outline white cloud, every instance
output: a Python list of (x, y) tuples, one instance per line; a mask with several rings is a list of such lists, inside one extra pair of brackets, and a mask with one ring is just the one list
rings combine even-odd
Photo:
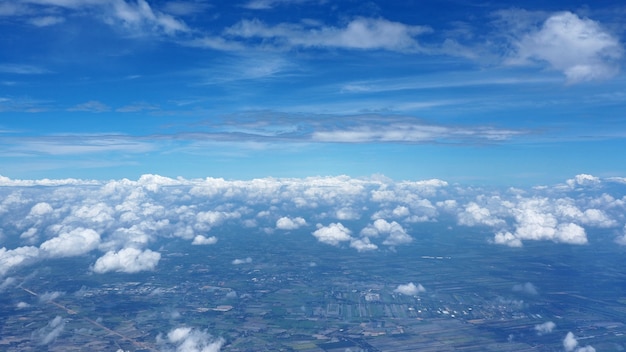
[(317, 224), (317, 230), (312, 233), (318, 240), (320, 242), (336, 246), (341, 242), (347, 241), (351, 240), (351, 231), (340, 223), (332, 223), (327, 226), (322, 226), (321, 224)]
[(496, 141), (503, 141), (524, 133), (522, 131), (499, 129), (491, 127), (459, 128), (454, 128), (441, 125), (428, 125), (415, 122), (397, 122), (389, 121), (383, 125), (373, 124), (362, 124), (340, 128), (321, 130), (316, 130), (311, 136), (312, 141), (325, 142), (359, 143), (380, 142), (409, 143), (433, 142), (441, 140), (446, 140), (459, 143), (471, 140)]
[(458, 221), (459, 225), (471, 226), (482, 225), (491, 226), (491, 227), (504, 225), (506, 223), (502, 220), (492, 215), (489, 209), (479, 206), (476, 202), (471, 202), (465, 207), (464, 211), (458, 214)]
[(61, 233), (59, 236), (43, 242), (40, 246), (40, 250), (51, 257), (65, 257), (78, 256), (87, 253), (96, 248), (97, 248), (100, 243), (100, 235), (92, 229), (87, 229), (80, 227), (67, 232)]
[(45, 202), (40, 202), (33, 206), (30, 211), (28, 216), (32, 216), (36, 217), (44, 215), (53, 212), (53, 209), (51, 205)]
[(551, 333), (556, 326), (555, 322), (549, 321), (547, 322), (543, 322), (545, 323), (535, 325), (534, 329), (537, 331), (537, 334), (542, 335), (546, 334)]
[(541, 28), (525, 35), (516, 43), (517, 51), (516, 56), (511, 62), (522, 63), (531, 60), (545, 61), (553, 68), (562, 72), (570, 83), (613, 77), (618, 71), (617, 61), (622, 57), (623, 50), (617, 37), (610, 34), (597, 22), (586, 18), (582, 18), (570, 12), (560, 12), (552, 15), (546, 20)]
[(65, 22), (65, 18), (57, 16), (44, 16), (42, 17), (36, 17), (29, 20), (29, 22), (35, 26), (40, 27), (46, 27)]
[(538, 293), (537, 289), (532, 283), (528, 282), (527, 282), (523, 284), (517, 284), (513, 286), (513, 291), (516, 292), (520, 292), (531, 295), (537, 295)]
[(390, 223), (383, 219), (377, 219), (374, 223), (369, 225), (361, 231), (361, 235), (373, 237), (380, 236), (387, 236), (383, 243), (385, 245), (394, 246), (409, 243), (413, 240), (411, 236), (409, 236), (401, 225), (394, 220)]
[(233, 37), (250, 38), (261, 38), (273, 41), (275, 45), (291, 47), (332, 47), (350, 49), (379, 49), (397, 51), (414, 51), (422, 49), (414, 37), (431, 30), (422, 26), (412, 26), (383, 19), (357, 18), (347, 23), (345, 27), (305, 26), (301, 24), (281, 24), (273, 26), (268, 25), (258, 20), (243, 20), (226, 30), (226, 34)]
[(575, 336), (572, 332), (568, 332), (566, 336), (563, 341), (563, 346), (566, 352), (571, 352), (576, 350), (577, 351), (578, 342)]
[(135, 248), (124, 248), (118, 252), (110, 251), (103, 256), (97, 259), (93, 267), (93, 271), (97, 273), (115, 272), (132, 273), (154, 270), (158, 264), (162, 254), (147, 249), (143, 251)]
[(407, 284), (402, 284), (398, 285), (394, 292), (404, 294), (402, 295), (406, 295), (413, 296), (426, 291), (424, 287), (420, 284), (416, 285), (412, 282), (411, 282)]
[(192, 245), (211, 245), (216, 243), (217, 241), (217, 237), (213, 236), (209, 237), (206, 237), (202, 235), (196, 235), (192, 241)]
[(571, 188), (574, 188), (578, 186), (588, 186), (597, 185), (601, 183), (600, 179), (597, 177), (592, 175), (586, 174), (578, 174), (572, 179), (570, 179), (566, 180), (566, 184)]
[(232, 262), (233, 265), (237, 265), (246, 264), (252, 263), (252, 258), (248, 257), (244, 259), (234, 259)]
[(579, 343), (577, 339), (573, 333), (569, 331), (563, 341), (563, 346), (566, 352), (595, 352), (595, 348), (591, 346), (589, 346), (579, 347)]
[(360, 239), (351, 238), (350, 245), (351, 248), (355, 248), (358, 252), (370, 251), (378, 249), (378, 245), (371, 243), (371, 242), (368, 237), (363, 237)]
[(300, 217), (291, 218), (287, 217), (282, 217), (276, 221), (276, 228), (282, 230), (294, 230), (307, 225), (307, 224), (304, 218)]
[(169, 331), (165, 339), (160, 333), (157, 337), (157, 344), (162, 345), (164, 351), (189, 352), (219, 352), (226, 341), (222, 338), (213, 338), (208, 332), (195, 329), (188, 327), (179, 327)]
[(27, 246), (24, 247), (19, 247), (8, 251), (5, 247), (0, 248), (0, 276), (3, 276), (7, 273), (12, 269), (24, 264), (36, 261), (39, 255), (39, 250), (37, 247)]
[(65, 321), (62, 316), (57, 316), (49, 322), (46, 326), (34, 332), (33, 335), (39, 342), (40, 345), (47, 345), (54, 341), (63, 331), (65, 326)]

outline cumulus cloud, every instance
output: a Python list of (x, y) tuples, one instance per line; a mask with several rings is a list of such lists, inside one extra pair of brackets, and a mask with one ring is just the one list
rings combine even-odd
[(362, 235), (373, 237), (380, 236), (380, 235), (387, 236), (383, 243), (385, 245), (393, 246), (398, 245), (409, 243), (412, 241), (412, 237), (407, 234), (405, 230), (400, 224), (395, 221), (393, 221), (390, 223), (383, 219), (377, 219), (374, 223), (369, 225), (361, 231)]
[(513, 205), (511, 210), (516, 221), (515, 232), (501, 231), (495, 234), (494, 239), (494, 243), (507, 245), (513, 247), (521, 247), (524, 240), (532, 240), (537, 241), (544, 240), (548, 240), (559, 243), (578, 244), (585, 244), (588, 242), (585, 229), (573, 222), (560, 222), (556, 215), (557, 211), (555, 204), (546, 198), (521, 199), (517, 204)]
[(501, 226), (505, 224), (504, 220), (498, 218), (492, 215), (489, 209), (480, 206), (474, 202), (470, 202), (463, 211), (458, 214), (458, 221), (459, 225), (474, 226), (478, 225), (495, 226)]
[(276, 228), (282, 230), (294, 230), (307, 225), (307, 224), (304, 218), (300, 217), (291, 218), (287, 217), (282, 217), (276, 221)]
[(163, 351), (190, 352), (219, 352), (226, 341), (222, 338), (215, 338), (206, 331), (199, 330), (188, 327), (180, 327), (170, 330), (164, 338), (160, 333), (157, 337), (157, 344), (161, 346)]
[(587, 18), (582, 18), (570, 12), (560, 12), (552, 15), (543, 23), (542, 27), (523, 36), (515, 43), (517, 50), (516, 56), (512, 61), (516, 63), (523, 63), (533, 59), (546, 62), (553, 68), (562, 72), (570, 83), (609, 78), (615, 75), (618, 70), (617, 62), (622, 56), (623, 50), (617, 37), (610, 33), (597, 22)]
[(343, 242), (351, 240), (351, 231), (340, 223), (332, 223), (327, 226), (320, 225), (322, 224), (317, 224), (317, 230), (312, 233), (318, 240), (320, 242), (336, 246), (341, 242)]
[(545, 323), (535, 325), (534, 328), (538, 335), (542, 335), (546, 334), (551, 333), (556, 326), (555, 322), (549, 321), (547, 322), (543, 322)]
[(192, 245), (211, 245), (216, 243), (217, 241), (217, 237), (213, 236), (209, 237), (206, 237), (202, 235), (196, 235), (192, 241)]
[(19, 247), (14, 249), (8, 250), (4, 247), (0, 248), (0, 276), (4, 276), (6, 274), (11, 270), (21, 265), (36, 261), (39, 256), (39, 248), (30, 246), (26, 246), (24, 247)]
[(405, 295), (413, 296), (426, 291), (424, 287), (420, 284), (416, 285), (412, 282), (411, 282), (407, 284), (402, 284), (398, 285), (394, 292), (399, 293)]
[(147, 271), (154, 270), (161, 258), (161, 254), (147, 249), (143, 251), (135, 248), (125, 248), (117, 252), (113, 251), (106, 252), (102, 257), (98, 258), (93, 267), (93, 271), (97, 273), (117, 272), (130, 273), (136, 273), (142, 271)]
[(378, 249), (378, 245), (371, 243), (371, 242), (368, 237), (364, 237), (360, 239), (354, 239), (356, 238), (351, 239), (350, 243), (350, 247), (355, 249), (359, 252), (370, 251)]
[(68, 257), (81, 255), (87, 253), (96, 248), (100, 243), (100, 235), (92, 229), (87, 229), (80, 227), (67, 232), (61, 233), (59, 236), (46, 241), (40, 245), (40, 248), (43, 252), (51, 257)]

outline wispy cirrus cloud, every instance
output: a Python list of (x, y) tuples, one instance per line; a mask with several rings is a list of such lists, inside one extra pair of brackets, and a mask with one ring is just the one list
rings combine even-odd
[(282, 23), (274, 25), (269, 25), (258, 19), (248, 20), (243, 20), (225, 30), (225, 35), (235, 38), (264, 40), (264, 44), (270, 44), (280, 47), (329, 48), (361, 49), (366, 50), (418, 51), (422, 48), (415, 37), (431, 31), (430, 27), (409, 25), (380, 18), (357, 18), (340, 27), (320, 25), (316, 23), (308, 25), (300, 23)]

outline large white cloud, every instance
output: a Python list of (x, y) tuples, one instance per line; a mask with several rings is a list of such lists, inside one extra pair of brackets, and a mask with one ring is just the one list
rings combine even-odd
[(7, 273), (12, 269), (24, 264), (37, 260), (39, 255), (39, 250), (37, 247), (29, 246), (25, 246), (9, 250), (4, 247), (0, 248), (0, 276), (3, 276)]
[(134, 273), (142, 271), (149, 271), (155, 269), (161, 257), (161, 254), (147, 249), (143, 251), (135, 248), (124, 248), (117, 252), (111, 251), (107, 252), (102, 257), (98, 258), (93, 267), (93, 271), (97, 273), (115, 272)]
[(312, 233), (320, 242), (336, 246), (341, 242), (350, 241), (351, 239), (351, 231), (340, 223), (332, 223), (327, 226), (324, 226), (320, 224), (317, 224), (317, 230)]
[(81, 255), (87, 253), (96, 248), (97, 248), (100, 243), (100, 235), (92, 229), (88, 229), (80, 227), (67, 232), (63, 232), (58, 236), (44, 242), (40, 246), (40, 248), (43, 252), (52, 257), (68, 257)]
[(617, 37), (612, 35), (597, 22), (587, 18), (582, 18), (570, 12), (562, 12), (551, 15), (544, 23), (542, 27), (525, 35), (516, 43), (517, 49), (517, 55), (515, 59), (519, 62), (530, 60), (539, 60), (547, 62), (551, 67), (564, 73), (568, 81), (572, 83), (612, 77), (618, 70), (617, 62), (622, 56), (623, 50)]

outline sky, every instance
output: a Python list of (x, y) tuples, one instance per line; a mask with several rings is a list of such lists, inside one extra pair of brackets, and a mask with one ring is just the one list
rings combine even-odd
[(12, 179), (71, 178), (105, 180), (126, 178), (137, 179), (145, 173), (188, 179), (210, 177), (245, 180), (268, 177), (351, 176), (384, 175), (396, 180), (436, 179), (473, 184), (520, 185), (553, 184), (582, 173), (607, 178), (626, 175), (626, 77), (623, 72), (626, 6), (616, 1), (400, 1), (247, 0), (235, 1), (55, 0), (0, 0), (0, 175)]

